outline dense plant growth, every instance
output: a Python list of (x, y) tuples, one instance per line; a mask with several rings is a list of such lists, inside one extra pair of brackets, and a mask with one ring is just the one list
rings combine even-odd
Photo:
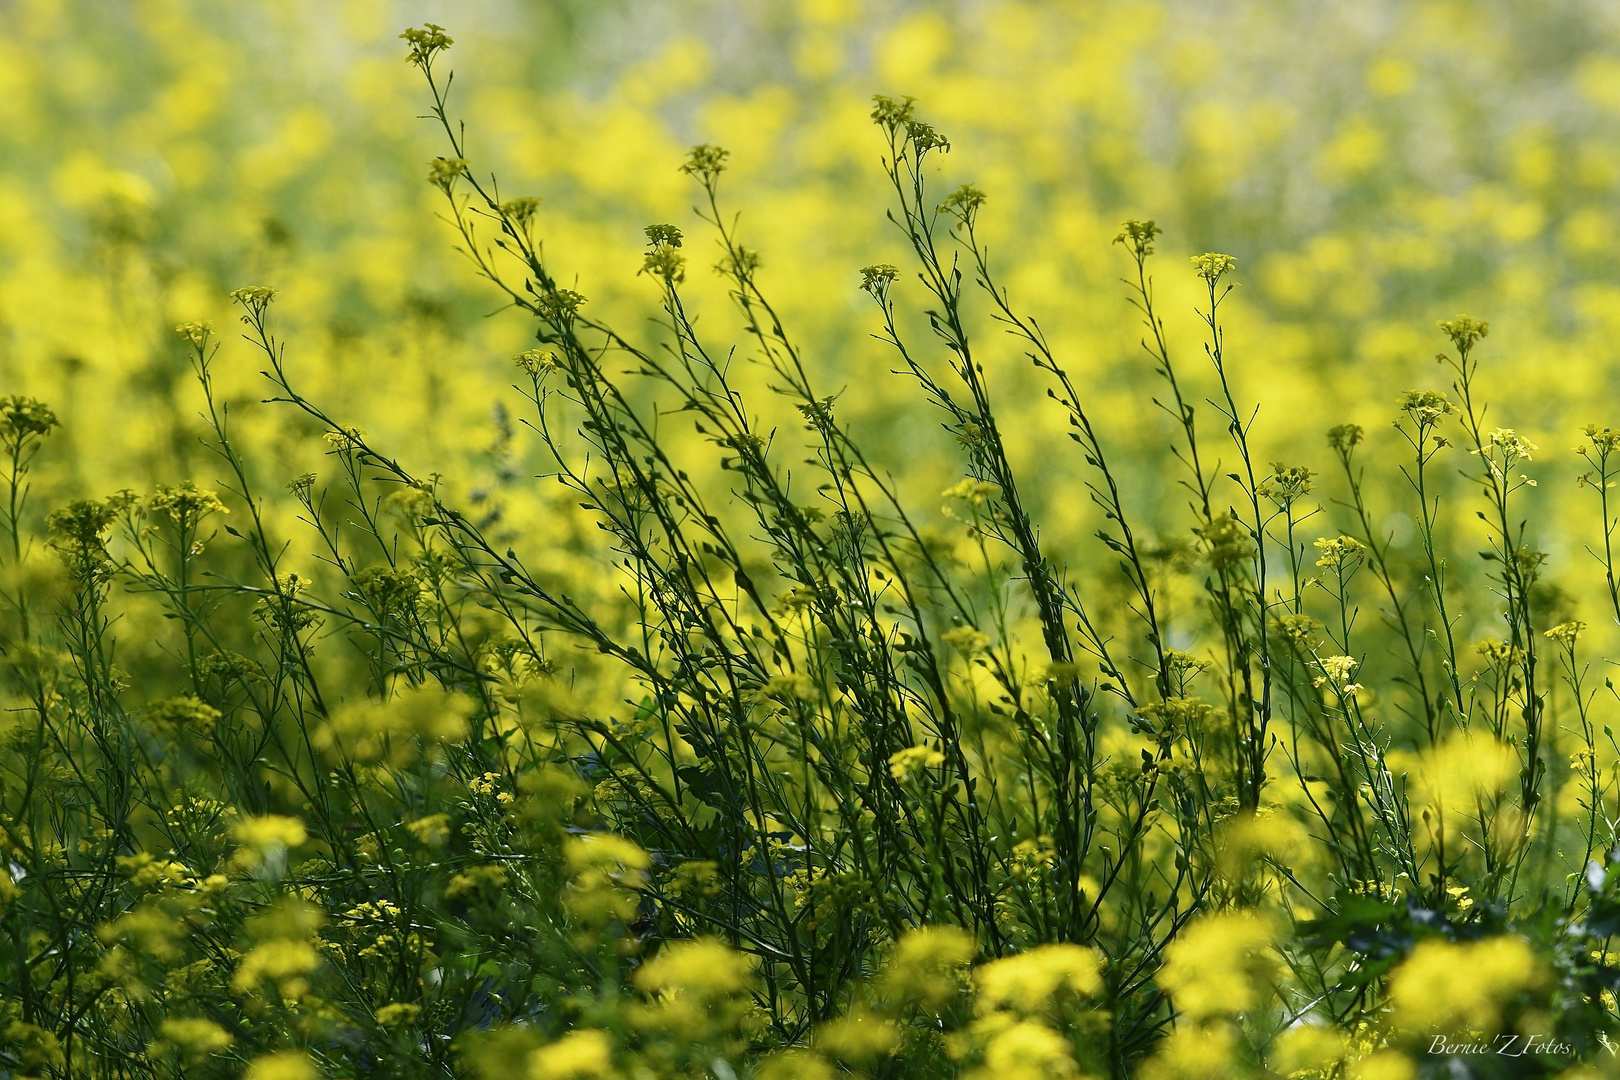
[[(517, 414), (550, 455), (547, 475), (508, 493), (544, 508), (539, 529), (510, 531), (486, 499), (460, 505), (411, 446), (384, 446), (300, 390), (299, 342), (278, 339), (271, 286), (236, 289), (245, 343), (180, 324), (218, 478), (43, 506), (29, 480), (60, 425), (48, 404), (15, 395), (0, 404), (9, 489), (3, 509), (5, 732), (0, 788), (5, 994), (0, 1063), (14, 1075), (344, 1075), (903, 1077), (1549, 1074), (1610, 1057), (1620, 975), (1607, 944), (1620, 922), (1615, 696), (1579, 618), (1620, 620), (1613, 547), (1620, 432), (1588, 427), (1577, 469), (1486, 417), (1487, 323), (1462, 315), (1440, 324), (1440, 382), (1392, 400), (1393, 433), (1333, 425), (1318, 463), (1267, 462), (1223, 322), (1238, 266), (1223, 253), (1196, 257), (1204, 356), (1177, 355), (1154, 286), (1156, 224), (1125, 221), (1116, 244), (1157, 391), (1128, 417), (1106, 408), (1008, 286), (979, 228), (986, 192), (937, 184), (950, 145), (907, 98), (875, 98), (878, 147), (909, 264), (860, 270), (875, 332), (960, 455), (942, 518), (903, 491), (860, 434), (769, 296), (723, 191), (727, 152), (701, 144), (684, 163), (741, 335), (701, 327), (684, 291), (692, 243), (682, 226), (649, 224), (643, 271), (663, 318), (647, 335), (609, 325), (543, 250), (536, 197), (508, 197), (480, 170), (449, 107), (442, 28), (405, 33), (446, 145), (428, 175), (476, 273), (534, 327), (535, 345), (515, 357)], [(985, 344), (986, 317), (1042, 380), (1085, 473), (1102, 526), (1087, 547), (1055, 550), (1031, 509), (1043, 479), (1015, 468), (997, 395), (1009, 362)], [(283, 478), (244, 450), (215, 372), (254, 356), (271, 399), (327, 448), (322, 471)], [(1534, 468), (1591, 489), (1590, 517), (1553, 523), (1593, 551), (1579, 595), (1552, 585), (1525, 508)], [(1164, 419), (1177, 469), (1149, 491), (1110, 456), (1120, 430)], [(1397, 545), (1385, 525), (1398, 494), (1416, 541)], [(1368, 487), (1367, 458), (1400, 483)]]

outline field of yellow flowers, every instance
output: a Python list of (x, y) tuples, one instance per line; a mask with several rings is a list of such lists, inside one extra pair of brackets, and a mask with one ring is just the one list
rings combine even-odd
[(2, 0), (0, 62), (0, 1077), (758, 1078), (1438, 1078), (1620, 1075), (1620, 700), (1608, 657), (1619, 657), (1620, 25), (1594, 1), (1384, 0), (1362, 4), (1090, 0), (339, 0), (225, 5), (198, 0)]

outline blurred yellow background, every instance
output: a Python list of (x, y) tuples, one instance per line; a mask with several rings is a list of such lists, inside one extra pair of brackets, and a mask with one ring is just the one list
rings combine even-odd
[[(718, 343), (738, 341), (680, 163), (687, 145), (712, 141), (732, 151), (724, 192), (820, 382), (928, 507), (960, 470), (920, 397), (876, 340), (877, 314), (858, 289), (860, 265), (906, 262), (887, 210), (880, 140), (867, 118), (872, 93), (907, 94), (952, 141), (938, 191), (972, 180), (991, 196), (981, 224), (1017, 304), (1037, 317), (1095, 397), (1091, 403), (1136, 489), (1130, 498), (1155, 528), (1185, 530), (1166, 473), (1167, 421), (1147, 404), (1154, 380), (1121, 279), (1129, 262), (1111, 240), (1124, 216), (1153, 217), (1166, 229), (1156, 273), (1177, 356), (1203, 378), (1190, 253), (1231, 252), (1242, 286), (1229, 305), (1229, 352), (1264, 455), (1326, 468), (1325, 428), (1355, 419), (1385, 442), (1398, 390), (1443, 385), (1435, 320), (1465, 310), (1493, 324), (1483, 354), (1493, 422), (1516, 427), (1547, 448), (1536, 462), (1546, 509), (1573, 494), (1579, 425), (1616, 421), (1616, 190), (1620, 180), (1620, 54), (1613, 17), (1594, 2), (1004, 2), (864, 0), (628, 0), (446, 3), (15, 0), (0, 6), (0, 389), (46, 398), (66, 423), (40, 474), (55, 500), (212, 469), (195, 441), (197, 396), (172, 324), (197, 318), (228, 326), (227, 289), (270, 284), (291, 365), (309, 395), (466, 497), (544, 467), (514, 424), (511, 359), (532, 333), (456, 256), (426, 164), (447, 149), (423, 119), (427, 97), (396, 36), (406, 26), (434, 20), (455, 36), (453, 109), (466, 121), (473, 168), (498, 175), (503, 194), (538, 194), (548, 259), (603, 315), (652, 342), (656, 289), (638, 270), (645, 223), (670, 221), (688, 230), (693, 300)], [(1036, 472), (1050, 527), (1063, 534), (1084, 523), (1083, 469), (1037, 376), (980, 312), (980, 334), (1016, 454)], [(265, 393), (250, 349), (227, 336), (219, 376), (247, 438), (274, 450), (263, 481), (275, 487), (314, 464), (322, 447), (287, 414), (251, 404)], [(903, 277), (901, 307), (921, 300)]]

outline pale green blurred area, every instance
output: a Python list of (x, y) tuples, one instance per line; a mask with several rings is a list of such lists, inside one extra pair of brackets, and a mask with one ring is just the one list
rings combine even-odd
[[(953, 443), (877, 341), (878, 313), (857, 288), (862, 264), (907, 262), (886, 212), (880, 141), (867, 117), (872, 93), (907, 94), (952, 141), (937, 192), (971, 180), (990, 193), (981, 223), (1015, 303), (1041, 321), (1076, 374), (1150, 528), (1186, 533), (1165, 450), (1170, 433), (1121, 279), (1129, 264), (1112, 240), (1123, 217), (1154, 217), (1166, 231), (1155, 271), (1177, 358), (1207, 392), (1188, 254), (1217, 249), (1237, 256), (1241, 286), (1228, 305), (1230, 355), (1264, 455), (1327, 468), (1323, 430), (1348, 419), (1368, 426), (1374, 455), (1393, 454), (1394, 395), (1409, 387), (1445, 386), (1435, 320), (1465, 310), (1493, 324), (1483, 352), (1492, 419), (1540, 442), (1537, 521), (1574, 506), (1579, 425), (1620, 421), (1616, 193), (1620, 180), (1620, 28), (1599, 2), (1387, 3), (1227, 2), (900, 3), (895, 0), (664, 0), (660, 2), (53, 2), (0, 2), (0, 389), (49, 399), (67, 424), (40, 480), (51, 501), (210, 468), (195, 441), (197, 399), (172, 324), (202, 317), (229, 328), (228, 289), (248, 283), (277, 287), (276, 320), (303, 391), (423, 472), (438, 470), (465, 496), (545, 466), (520, 430), (506, 460), (497, 405), (517, 413), (510, 359), (532, 332), (455, 253), (425, 167), (446, 145), (420, 118), (428, 98), (396, 35), (428, 19), (454, 34), (452, 109), (466, 121), (473, 168), (498, 175), (503, 194), (543, 197), (539, 226), (554, 273), (590, 298), (592, 312), (655, 344), (655, 288), (637, 273), (645, 223), (670, 221), (687, 229), (691, 295), (716, 346), (747, 348), (714, 275), (710, 242), (691, 210), (697, 189), (676, 170), (689, 144), (712, 141), (732, 151), (723, 191), (819, 381), (929, 515), (962, 467)], [(980, 312), (981, 344), (1011, 442), (1059, 540), (1088, 530), (1085, 469), (1028, 361)], [(227, 333), (219, 375), (272, 485), (319, 464), (318, 434), (265, 406), (252, 352)], [(1571, 565), (1583, 537), (1550, 529), (1538, 542)], [(1386, 527), (1402, 533), (1391, 464)], [(920, 286), (902, 279), (901, 306), (921, 305)], [(785, 432), (784, 460), (798, 459), (796, 431)]]

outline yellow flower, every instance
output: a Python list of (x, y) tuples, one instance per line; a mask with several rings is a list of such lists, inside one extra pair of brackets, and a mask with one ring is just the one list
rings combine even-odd
[(1549, 977), (1544, 965), (1527, 941), (1515, 936), (1501, 936), (1462, 944), (1433, 939), (1419, 944), (1391, 976), (1390, 993), (1395, 1022), (1404, 1029), (1420, 1034), (1469, 1030), (1494, 1033), (1502, 1029), (1505, 1008), (1519, 995), (1542, 986)]
[(1235, 270), (1236, 260), (1228, 255), (1217, 253), (1207, 253), (1192, 257), (1191, 261), (1198, 277), (1212, 285), (1225, 275)]
[(989, 636), (971, 626), (960, 626), (944, 633), (941, 640), (963, 656), (971, 656), (983, 652), (989, 647), (991, 640)]
[(935, 768), (944, 763), (944, 753), (925, 746), (914, 746), (896, 752), (888, 758), (891, 777), (903, 783), (920, 770)]
[(295, 818), (272, 814), (241, 819), (232, 828), (233, 837), (243, 846), (263, 850), (278, 848), (291, 849), (301, 845), (307, 841), (307, 832), (303, 823)]
[(1448, 336), (1459, 351), (1466, 355), (1477, 342), (1488, 335), (1489, 326), (1487, 322), (1477, 320), (1467, 315), (1458, 315), (1455, 319), (1442, 321), (1438, 323), (1441, 330)]
[(1345, 682), (1359, 665), (1359, 661), (1355, 658), (1343, 655), (1322, 658), (1317, 662), (1326, 676), (1336, 684)]
[(650, 994), (669, 995), (689, 995), (702, 1001), (738, 994), (746, 990), (751, 980), (751, 966), (747, 958), (716, 939), (706, 938), (700, 940), (671, 943), (636, 970), (634, 981), (637, 987)]
[(378, 1008), (375, 1015), (379, 1025), (383, 1027), (409, 1027), (414, 1025), (418, 1019), (422, 1010), (420, 1005), (412, 1003), (389, 1003)]
[(1254, 1007), (1268, 989), (1277, 966), (1273, 946), (1275, 931), (1271, 924), (1252, 911), (1244, 910), (1205, 916), (1186, 927), (1167, 950), (1167, 960), (1158, 977), (1159, 984), (1171, 994), (1177, 1008), (1192, 1020), (1244, 1012)]
[(468, 895), (489, 897), (497, 894), (507, 881), (506, 871), (498, 865), (489, 864), (471, 867), (458, 873), (451, 878), (444, 893), (446, 899), (455, 899)]
[(428, 67), (436, 54), (447, 49), (453, 44), (453, 40), (442, 27), (432, 23), (426, 23), (420, 28), (409, 28), (398, 37), (407, 42), (409, 49), (408, 62), (424, 68)]
[(822, 1025), (817, 1029), (813, 1041), (816, 1049), (834, 1058), (857, 1065), (866, 1064), (891, 1053), (899, 1045), (900, 1033), (893, 1022), (874, 1014), (857, 1010)]
[(1572, 648), (1586, 628), (1584, 621), (1575, 620), (1562, 623), (1544, 632), (1544, 636), (1557, 642), (1566, 648)]
[(243, 1074), (243, 1080), (317, 1080), (319, 1073), (306, 1054), (298, 1051), (283, 1051), (255, 1058)]
[(1239, 1065), (1233, 1032), (1228, 1024), (1201, 1025), (1184, 1023), (1161, 1042), (1154, 1056), (1144, 1063), (1139, 1074), (1140, 1080), (1222, 1080), (1239, 1075)]
[(1342, 535), (1334, 538), (1318, 538), (1313, 544), (1321, 554), (1316, 562), (1317, 567), (1331, 570), (1340, 576), (1346, 576), (1348, 571), (1360, 565), (1365, 558), (1365, 545), (1351, 537)]
[(200, 488), (193, 481), (187, 480), (177, 485), (160, 484), (153, 495), (148, 498), (146, 505), (150, 511), (168, 516), (181, 529), (193, 528), (205, 517), (214, 513), (228, 513), (229, 511), (214, 493)]
[(190, 1017), (170, 1017), (160, 1023), (159, 1032), (163, 1040), (189, 1055), (198, 1056), (214, 1053), (229, 1047), (234, 1041), (233, 1037), (217, 1024), (204, 1018)]
[(902, 1000), (919, 1001), (933, 1007), (943, 1006), (961, 989), (966, 966), (973, 958), (978, 946), (971, 935), (956, 927), (924, 927), (909, 931), (897, 942), (889, 964), (882, 974), (882, 986), (887, 992)]
[(430, 163), (428, 182), (442, 190), (449, 191), (457, 179), (467, 174), (470, 162), (466, 159), (457, 157), (453, 158), (437, 157)]
[(997, 1030), (988, 1040), (984, 1049), (984, 1064), (968, 1074), (971, 1080), (1044, 1080), (1078, 1076), (1078, 1068), (1067, 1038), (1043, 1024), (1028, 1020), (1019, 1020)]
[(212, 331), (211, 324), (205, 321), (193, 321), (179, 324), (174, 328), (177, 335), (194, 347), (199, 349), (205, 346)]
[(281, 938), (273, 938), (255, 947), (243, 958), (231, 980), (231, 987), (241, 993), (255, 989), (263, 979), (277, 983), (283, 997), (299, 997), (308, 987), (303, 978), (320, 966), (320, 957), (314, 945), (308, 942)]
[(981, 1014), (1004, 1009), (1027, 1016), (1039, 1012), (1062, 990), (1090, 996), (1102, 988), (1102, 957), (1094, 950), (1073, 944), (1050, 944), (1037, 947), (1025, 953), (985, 963), (974, 972), (974, 981), (978, 990), (976, 1007)]
[(594, 1028), (569, 1032), (560, 1039), (533, 1052), (529, 1059), (528, 1077), (532, 1080), (571, 1080), (608, 1076), (612, 1072), (613, 1056), (612, 1041), (606, 1032)]

